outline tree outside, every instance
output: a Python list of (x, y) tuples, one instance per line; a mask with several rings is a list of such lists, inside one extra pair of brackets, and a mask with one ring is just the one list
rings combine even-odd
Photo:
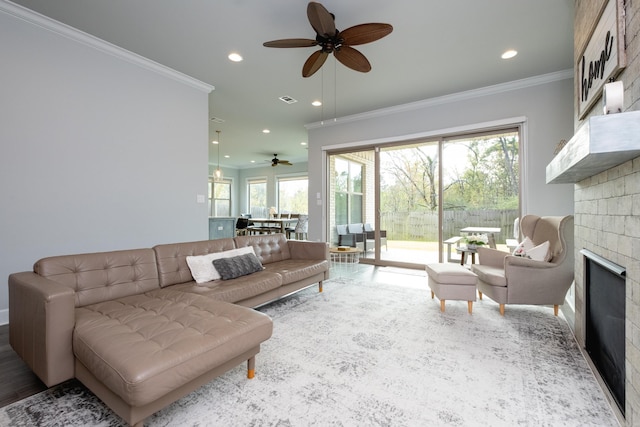
[[(439, 204), (441, 199), (442, 207), (444, 236), (455, 235), (459, 229), (467, 225), (479, 225), (502, 228), (502, 237), (510, 237), (514, 219), (518, 216), (519, 202), (519, 144), (517, 131), (447, 140), (442, 142), (442, 160), (438, 155), (438, 141), (426, 142), (400, 147), (389, 148), (381, 151), (381, 226), (387, 230), (389, 239), (404, 240), (437, 240)], [(442, 169), (442, 198), (439, 197), (439, 184), (440, 168)], [(469, 224), (475, 220), (478, 224)]]

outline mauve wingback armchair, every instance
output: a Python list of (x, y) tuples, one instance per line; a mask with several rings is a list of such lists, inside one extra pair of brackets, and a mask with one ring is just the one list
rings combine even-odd
[(574, 280), (574, 219), (572, 215), (539, 217), (534, 215), (525, 215), (520, 222), (522, 235), (531, 239), (536, 246), (549, 240), (552, 257), (548, 262), (538, 261), (489, 248), (478, 247), (479, 263), (472, 265), (471, 269), (478, 276), (477, 285), (480, 298), (484, 294), (500, 304), (500, 314), (504, 315), (505, 304), (553, 305), (556, 317), (559, 306), (563, 304), (567, 293)]

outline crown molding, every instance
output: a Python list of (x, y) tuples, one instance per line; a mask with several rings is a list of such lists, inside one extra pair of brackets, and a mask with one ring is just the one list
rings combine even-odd
[(187, 85), (209, 94), (215, 87), (144, 57), (127, 50), (53, 19), (7, 0), (0, 0), (0, 11), (28, 23), (90, 47), (107, 54), (118, 58), (158, 74)]
[(530, 87), (573, 78), (573, 69), (569, 69), (560, 71), (504, 83), (442, 96), (386, 108), (379, 109), (363, 113), (320, 121), (304, 125), (307, 130), (377, 118), (399, 113), (417, 110), (449, 103), (458, 102), (472, 99)]

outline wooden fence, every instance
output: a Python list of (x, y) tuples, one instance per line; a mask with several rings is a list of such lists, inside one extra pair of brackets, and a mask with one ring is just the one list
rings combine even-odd
[[(495, 227), (500, 228), (501, 232), (495, 235), (496, 243), (504, 243), (506, 238), (513, 238), (514, 221), (518, 216), (518, 210), (457, 210), (455, 211), (445, 211), (443, 219), (443, 240), (459, 235), (462, 228), (470, 226), (483, 227)], [(438, 241), (438, 212), (388, 212), (381, 214), (381, 230), (387, 230), (387, 239), (392, 240), (427, 241)]]

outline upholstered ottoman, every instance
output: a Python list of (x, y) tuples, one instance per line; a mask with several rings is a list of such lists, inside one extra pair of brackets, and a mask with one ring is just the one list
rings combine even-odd
[(447, 263), (426, 264), (426, 271), (428, 275), (428, 283), (431, 290), (431, 297), (437, 296), (440, 301), (440, 308), (443, 313), (445, 310), (445, 300), (466, 300), (468, 303), (468, 313), (472, 314), (473, 301), (476, 301), (476, 285), (477, 275), (459, 264)]

